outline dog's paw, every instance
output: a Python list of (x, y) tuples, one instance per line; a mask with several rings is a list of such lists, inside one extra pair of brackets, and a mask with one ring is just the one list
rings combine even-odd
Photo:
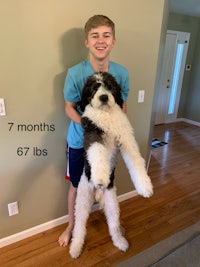
[(127, 240), (122, 236), (119, 237), (113, 241), (113, 244), (122, 251), (125, 251), (123, 252), (127, 251), (128, 247), (129, 249), (129, 244)]
[(141, 195), (146, 198), (148, 198), (152, 196), (153, 194), (153, 186), (149, 177), (147, 175), (145, 178), (140, 181), (140, 182), (136, 187), (136, 191), (137, 191), (139, 195)]
[(77, 243), (72, 241), (71, 245), (70, 246), (69, 253), (71, 257), (75, 259), (79, 257), (81, 253), (82, 249), (82, 248), (79, 243)]

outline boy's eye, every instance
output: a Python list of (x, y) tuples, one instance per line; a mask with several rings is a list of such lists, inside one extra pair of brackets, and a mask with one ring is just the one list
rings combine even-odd
[(111, 34), (103, 34), (105, 35), (102, 37), (107, 38), (111, 37)]
[[(109, 33), (105, 33), (105, 35), (104, 33), (102, 37), (105, 38), (109, 38), (113, 35)], [(91, 37), (92, 38), (96, 39), (100, 37), (100, 35), (98, 34), (92, 34)]]
[(98, 36), (97, 34), (94, 34), (90, 37), (95, 38), (99, 37)]

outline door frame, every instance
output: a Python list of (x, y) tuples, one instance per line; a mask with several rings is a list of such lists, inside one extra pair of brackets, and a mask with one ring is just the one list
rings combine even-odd
[[(181, 93), (184, 74), (187, 55), (190, 36), (190, 33), (177, 31), (167, 30), (166, 37), (167, 42), (167, 34), (171, 34), (175, 39), (174, 44), (165, 43), (165, 46), (163, 62), (161, 74), (160, 91), (159, 89), (156, 107), (155, 124), (168, 123), (177, 121), (177, 116)], [(173, 114), (168, 114), (168, 109), (170, 101), (171, 88), (172, 86), (174, 73), (175, 61), (177, 52), (177, 48), (179, 43), (184, 44), (184, 48), (182, 56), (182, 60), (181, 69), (179, 73), (177, 89), (176, 96), (175, 105)], [(165, 62), (170, 59), (172, 62)], [(171, 53), (169, 56), (169, 52)]]

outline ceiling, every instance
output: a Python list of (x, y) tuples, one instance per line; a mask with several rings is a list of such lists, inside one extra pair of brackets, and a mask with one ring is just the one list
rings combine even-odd
[(200, 1), (198, 0), (170, 0), (170, 12), (183, 14), (198, 17), (200, 17)]

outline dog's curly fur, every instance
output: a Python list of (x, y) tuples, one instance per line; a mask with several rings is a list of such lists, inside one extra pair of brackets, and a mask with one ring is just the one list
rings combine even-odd
[(104, 211), (106, 216), (110, 234), (114, 245), (123, 251), (127, 251), (129, 244), (121, 232), (119, 216), (120, 212), (116, 193), (116, 189), (114, 185), (114, 172), (116, 161), (116, 157), (119, 150), (129, 171), (131, 179), (138, 193), (144, 197), (150, 197), (153, 193), (153, 187), (145, 168), (145, 161), (141, 156), (134, 135), (133, 129), (126, 115), (122, 110), (122, 104), (121, 91), (120, 87), (112, 75), (105, 72), (102, 73), (96, 73), (89, 77), (83, 89), (82, 98), (78, 105), (83, 112), (82, 119), (82, 123), (84, 130), (85, 168), (78, 187), (75, 209), (75, 223), (72, 241), (70, 247), (70, 254), (73, 258), (77, 258), (81, 253), (86, 233), (86, 223), (90, 213), (92, 205), (96, 199), (103, 204)]

